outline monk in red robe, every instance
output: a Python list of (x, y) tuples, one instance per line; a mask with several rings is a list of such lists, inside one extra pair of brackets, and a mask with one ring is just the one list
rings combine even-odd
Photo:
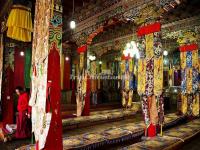
[(24, 92), (22, 87), (17, 87), (16, 90), (15, 89), (17, 95), (19, 96), (18, 100), (17, 111), (18, 109), (17, 123), (17, 127), (15, 135), (16, 138), (19, 139), (30, 137), (31, 137), (31, 131), (28, 124), (28, 118), (30, 117), (29, 112), (29, 108), (28, 104), (29, 98), (28, 94), (25, 92)]

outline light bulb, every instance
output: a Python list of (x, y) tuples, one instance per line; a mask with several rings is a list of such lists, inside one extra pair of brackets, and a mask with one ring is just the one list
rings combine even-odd
[(68, 61), (69, 61), (69, 57), (65, 57), (65, 60)]
[(167, 56), (168, 55), (168, 51), (165, 50), (163, 53), (164, 56)]
[(70, 27), (71, 29), (75, 29), (76, 25), (75, 21), (72, 20), (70, 23)]
[(126, 50), (124, 50), (123, 53), (126, 58), (128, 55), (128, 51)]
[(131, 44), (129, 43), (127, 43), (127, 48), (130, 48), (131, 46)]
[(99, 61), (99, 64), (102, 64), (102, 61)]
[(131, 58), (135, 57), (134, 56), (134, 52), (131, 52), (130, 55)]
[(20, 53), (20, 56), (24, 56), (24, 52), (22, 50)]
[(135, 45), (135, 42), (133, 41), (131, 41), (131, 45)]

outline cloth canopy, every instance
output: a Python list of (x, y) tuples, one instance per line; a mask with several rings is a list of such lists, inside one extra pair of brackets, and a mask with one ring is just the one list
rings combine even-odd
[(31, 9), (25, 6), (21, 5), (13, 5), (10, 13), (8, 18), (6, 26), (8, 27), (7, 34), (8, 37), (13, 39), (25, 42), (31, 42), (31, 33), (33, 29), (32, 23), (31, 10)]

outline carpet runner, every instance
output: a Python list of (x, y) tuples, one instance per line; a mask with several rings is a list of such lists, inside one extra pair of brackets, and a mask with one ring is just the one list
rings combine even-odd
[[(141, 122), (135, 123), (131, 123), (124, 125), (116, 127), (109, 128), (104, 130), (101, 132), (96, 131), (98, 132), (87, 133), (69, 137), (63, 138), (63, 142), (64, 150), (77, 149), (93, 149), (112, 144), (116, 143), (120, 143), (128, 140), (141, 137), (143, 134), (144, 136), (144, 128), (145, 126), (142, 120)], [(174, 113), (165, 116), (166, 120), (164, 127), (170, 126), (184, 119), (184, 116), (178, 116)], [(27, 145), (29, 146), (24, 146), (18, 149), (19, 150), (34, 150), (34, 145)]]
[(158, 136), (152, 139), (146, 139), (141, 142), (131, 145), (127, 147), (122, 148), (121, 150), (171, 150), (175, 149), (179, 145), (184, 143), (184, 141), (188, 140), (193, 137), (199, 133), (200, 133), (200, 119), (196, 119), (185, 124), (175, 127), (164, 132), (164, 136)]

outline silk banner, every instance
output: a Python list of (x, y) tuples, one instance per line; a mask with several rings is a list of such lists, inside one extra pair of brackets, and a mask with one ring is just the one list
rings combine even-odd
[(32, 50), (32, 66), (33, 70), (32, 77), (32, 89), (31, 98), (28, 105), (32, 106), (32, 129), (35, 135), (35, 139), (38, 144), (39, 149), (43, 149), (46, 142), (46, 138), (48, 133), (49, 127), (48, 123), (51, 121), (47, 120), (52, 118), (46, 112), (46, 101), (47, 79), (47, 68), (48, 64), (49, 42), (49, 25), (50, 17), (51, 0), (36, 0), (35, 8), (34, 29), (33, 37)]

